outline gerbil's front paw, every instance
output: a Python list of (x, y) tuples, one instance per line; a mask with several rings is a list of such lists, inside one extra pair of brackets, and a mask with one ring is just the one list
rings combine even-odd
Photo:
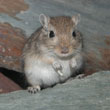
[(53, 61), (53, 68), (56, 70), (61, 70), (62, 68), (62, 67), (59, 62), (55, 61), (54, 63)]
[(57, 73), (61, 76), (63, 76), (62, 69), (62, 67), (59, 62), (55, 61), (53, 64), (53, 67)]
[(32, 86), (27, 88), (28, 92), (30, 93), (34, 93), (34, 94), (40, 91), (41, 89), (39, 85), (35, 85), (37, 86)]
[(77, 63), (75, 59), (72, 59), (70, 62), (70, 66), (73, 68), (75, 68), (77, 65)]

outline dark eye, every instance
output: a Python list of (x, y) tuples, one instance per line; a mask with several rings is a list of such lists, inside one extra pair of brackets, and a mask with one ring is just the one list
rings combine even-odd
[(49, 36), (51, 38), (55, 37), (55, 35), (53, 31), (50, 31)]
[(76, 32), (74, 30), (72, 33), (73, 38), (74, 37), (76, 37)]

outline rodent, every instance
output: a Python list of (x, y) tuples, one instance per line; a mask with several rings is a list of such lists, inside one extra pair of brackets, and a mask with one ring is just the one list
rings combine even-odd
[(26, 43), (24, 47), (23, 52), (24, 72), (26, 76), (28, 83), (32, 86), (28, 87), (28, 91), (32, 93), (35, 93), (43, 88), (51, 87), (51, 86), (64, 82), (72, 76), (78, 71), (82, 68), (84, 62), (82, 52), (83, 54), (83, 46), (82, 48), (83, 43), (83, 39), (81, 34), (80, 33), (76, 28), (79, 21), (80, 17), (79, 15), (75, 15), (71, 17), (69, 16), (62, 16), (50, 17), (46, 15), (42, 14), (39, 17), (40, 22), (42, 26), (33, 33)]

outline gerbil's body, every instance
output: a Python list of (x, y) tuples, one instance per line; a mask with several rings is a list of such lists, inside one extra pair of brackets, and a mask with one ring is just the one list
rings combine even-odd
[(69, 78), (82, 68), (83, 61), (82, 52), (82, 38), (79, 32), (75, 30), (75, 28), (78, 22), (78, 18), (77, 16), (69, 17), (65, 16), (57, 17), (53, 17), (51, 18), (44, 15), (40, 15), (40, 21), (42, 25), (42, 27), (37, 30), (29, 39), (26, 44), (24, 48), (23, 54), (24, 66), (24, 70), (26, 77), (28, 81), (32, 87), (30, 87), (28, 88), (30, 92), (34, 92), (38, 91), (42, 88), (44, 88), (55, 85), (55, 84), (66, 81)]

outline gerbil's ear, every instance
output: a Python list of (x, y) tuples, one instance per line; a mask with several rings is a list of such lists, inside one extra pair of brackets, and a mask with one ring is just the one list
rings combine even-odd
[(43, 14), (40, 14), (39, 19), (39, 20), (41, 24), (44, 28), (48, 28), (49, 19), (51, 19), (49, 17)]
[(80, 14), (75, 15), (77, 16), (72, 16), (72, 20), (75, 24), (76, 26), (80, 20)]

